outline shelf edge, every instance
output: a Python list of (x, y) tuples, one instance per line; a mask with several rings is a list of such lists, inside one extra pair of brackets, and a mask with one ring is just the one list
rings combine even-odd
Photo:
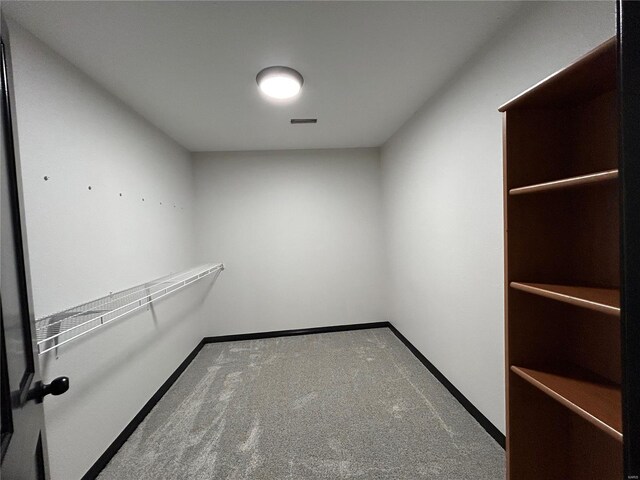
[(561, 404), (582, 418), (620, 442), (623, 442), (623, 434), (603, 421), (593, 415), (578, 405), (572, 402), (557, 392), (528, 374), (519, 367), (512, 365), (510, 370), (524, 380)]
[(619, 173), (618, 169), (613, 169), (600, 172), (568, 178), (547, 182), (509, 189), (509, 195), (518, 195), (538, 192), (543, 191), (555, 190), (574, 187), (615, 180), (619, 177)]
[(620, 317), (620, 308), (565, 294), (549, 290), (519, 282), (510, 282), (510, 287), (524, 292), (559, 301), (565, 303), (611, 315)]

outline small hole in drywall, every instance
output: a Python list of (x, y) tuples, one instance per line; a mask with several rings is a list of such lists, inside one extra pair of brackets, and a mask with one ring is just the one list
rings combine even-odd
[(121, 193), (119, 193), (119, 196), (121, 197), (124, 195)]
[(92, 190), (92, 186), (88, 186), (88, 190)]
[(142, 201), (145, 201), (144, 197), (143, 199), (142, 197)]
[(48, 176), (44, 176), (44, 180), (47, 181), (48, 181), (50, 177)]

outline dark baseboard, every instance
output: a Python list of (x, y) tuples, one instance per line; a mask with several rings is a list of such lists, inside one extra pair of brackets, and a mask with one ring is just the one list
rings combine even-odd
[(486, 417), (431, 363), (418, 349), (391, 324), (388, 325), (390, 329), (405, 345), (414, 355), (432, 374), (458, 401), (475, 419), (496, 442), (503, 448), (505, 448), (506, 440), (505, 435)]
[(155, 393), (82, 478), (82, 480), (95, 480), (100, 473), (153, 408), (198, 354), (205, 344), (212, 343), (270, 338), (357, 330), (377, 328), (389, 328), (425, 366), (496, 441), (504, 448), (505, 444), (505, 436), (415, 347), (389, 322), (375, 322), (368, 323), (344, 325), (264, 332), (210, 337), (204, 337), (194, 349)]
[(136, 415), (132, 420), (84, 475), (81, 480), (95, 480), (100, 473), (127, 440), (153, 408), (164, 395), (202, 349), (204, 342), (200, 341), (194, 349), (154, 394), (151, 398)]
[(204, 343), (212, 343), (249, 340), (304, 335), (348, 331), (366, 329), (391, 327), (390, 322), (374, 322), (368, 323), (340, 325), (325, 327), (316, 327), (300, 329), (284, 330), (243, 334), (230, 335), (210, 337), (205, 337), (203, 340)]

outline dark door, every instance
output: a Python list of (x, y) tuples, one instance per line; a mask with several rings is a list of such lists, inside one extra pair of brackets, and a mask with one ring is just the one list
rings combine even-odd
[(24, 234), (22, 222), (20, 189), (12, 131), (8, 74), (4, 38), (2, 42), (1, 101), (1, 162), (0, 181), (1, 185), (0, 202), (0, 254), (1, 258), (0, 273), (1, 347), (1, 452), (2, 458), (0, 467), (3, 478), (14, 480), (37, 480), (47, 478), (46, 444), (42, 402), (42, 389), (31, 326), (33, 321)]
[(623, 427), (625, 466), (625, 478), (629, 480), (640, 480), (640, 2), (630, 1), (618, 1), (619, 80), (620, 84), (621, 125), (620, 166), (622, 201), (622, 257), (623, 273), (621, 304), (622, 308), (623, 376)]

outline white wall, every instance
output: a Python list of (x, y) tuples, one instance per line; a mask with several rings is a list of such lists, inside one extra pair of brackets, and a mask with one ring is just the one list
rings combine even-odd
[(379, 163), (378, 149), (332, 150), (208, 153), (195, 154), (197, 248), (200, 259), (222, 258), (228, 268), (224, 273), (224, 282), (220, 282), (206, 300), (206, 317), (210, 335), (219, 335), (381, 321), (384, 302)]
[(382, 150), (384, 208), (390, 279), (391, 320), (406, 337), (434, 363), (437, 368), (503, 432), (505, 428), (504, 401), (502, 145), (502, 120), (497, 108), (504, 102), (615, 34), (614, 2), (553, 2), (527, 6), (481, 50), (385, 144)]
[[(193, 182), (190, 154), (137, 115), (16, 24), (9, 25), (17, 112), (18, 137), (26, 211), (26, 222), (36, 316), (42, 316), (194, 265), (193, 237)], [(202, 329), (197, 310), (209, 286), (203, 282), (159, 302), (153, 309), (115, 322), (101, 331), (60, 348), (60, 354), (41, 357), (45, 382), (63, 374), (70, 377), (71, 389), (62, 397), (48, 397), (44, 402), (52, 480), (71, 480), (80, 478), (202, 338)]]

